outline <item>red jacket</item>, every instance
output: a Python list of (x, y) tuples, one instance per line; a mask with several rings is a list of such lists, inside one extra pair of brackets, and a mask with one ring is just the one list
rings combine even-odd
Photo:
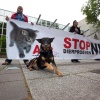
[[(23, 14), (20, 20), (20, 21), (28, 22), (28, 17)], [(14, 13), (11, 17), (11, 19), (14, 19), (19, 20), (18, 18), (18, 14), (16, 13)]]

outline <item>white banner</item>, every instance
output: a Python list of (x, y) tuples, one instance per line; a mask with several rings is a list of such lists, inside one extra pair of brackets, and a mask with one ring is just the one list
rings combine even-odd
[(75, 34), (68, 32), (47, 27), (37, 25), (33, 25), (33, 27), (31, 24), (15, 20), (11, 20), (7, 22), (7, 36), (6, 34), (7, 40), (7, 57), (10, 59), (31, 59), (38, 56), (39, 55), (40, 45), (36, 39), (39, 39), (44, 37), (55, 38), (52, 43), (53, 53), (55, 57), (55, 58), (62, 59), (99, 59), (100, 57), (100, 40), (95, 40), (87, 37), (83, 37), (82, 35)]

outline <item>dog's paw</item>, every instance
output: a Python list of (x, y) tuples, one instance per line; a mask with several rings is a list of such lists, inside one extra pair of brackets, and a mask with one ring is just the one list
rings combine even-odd
[(63, 77), (64, 75), (62, 73), (58, 73), (58, 75), (59, 77)]
[(29, 68), (30, 71), (33, 71), (33, 68)]
[(19, 54), (19, 55), (20, 58), (24, 58), (26, 56), (23, 54)]

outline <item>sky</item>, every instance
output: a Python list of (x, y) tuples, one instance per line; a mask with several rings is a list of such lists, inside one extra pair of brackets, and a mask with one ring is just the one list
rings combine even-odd
[(23, 13), (26, 15), (38, 18), (41, 13), (41, 19), (46, 19), (44, 20), (52, 21), (52, 22), (56, 19), (57, 19), (57, 23), (59, 23), (65, 25), (68, 23), (72, 24), (73, 20), (75, 20), (79, 21), (85, 18), (86, 16), (82, 14), (81, 9), (83, 5), (85, 5), (88, 0), (0, 0), (0, 8), (3, 9), (11, 11), (16, 12), (18, 6), (22, 6), (24, 10)]

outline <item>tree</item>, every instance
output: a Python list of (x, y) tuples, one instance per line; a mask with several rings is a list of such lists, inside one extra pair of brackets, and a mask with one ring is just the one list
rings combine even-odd
[[(5, 22), (3, 23), (3, 22), (0, 22), (0, 34), (6, 35), (6, 23)], [(3, 28), (3, 31), (2, 31)], [(4, 32), (2, 33), (2, 32)]]
[(83, 13), (84, 14), (86, 15), (86, 19), (88, 20), (86, 20), (88, 24), (92, 24), (96, 26), (99, 26), (100, 28), (100, 0), (88, 0), (88, 1), (85, 6), (83, 6), (81, 10)]
[(2, 48), (0, 54), (1, 52), (5, 53), (6, 51), (5, 47), (6, 49), (6, 36), (2, 35), (4, 36), (0, 37), (0, 48)]

